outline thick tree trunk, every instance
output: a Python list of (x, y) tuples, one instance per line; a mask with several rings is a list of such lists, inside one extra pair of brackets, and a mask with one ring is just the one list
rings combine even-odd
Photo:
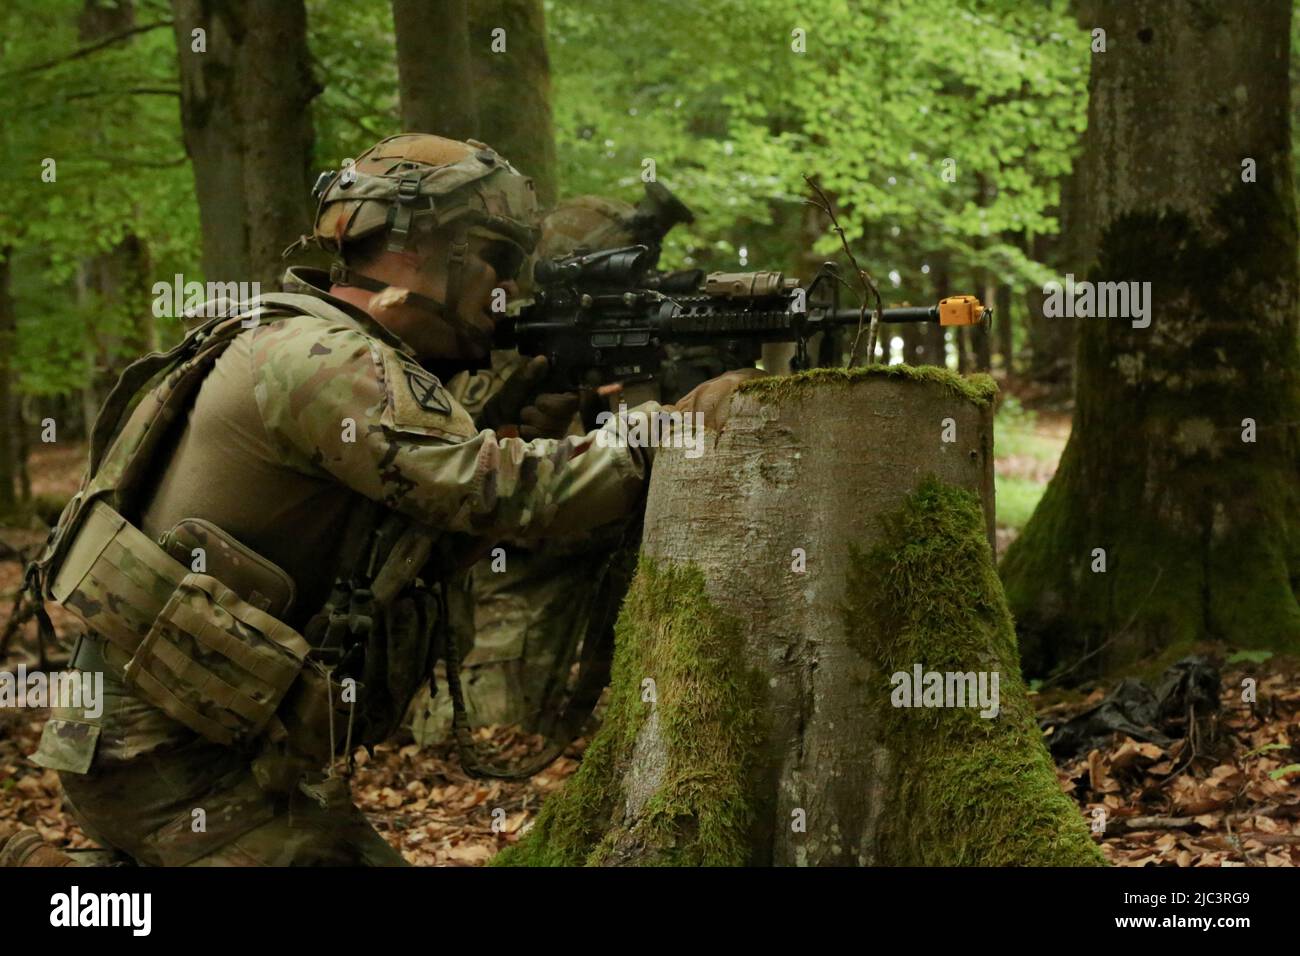
[(478, 110), (472, 73), (469, 43), (468, 0), (393, 0), (392, 5), (396, 41), (400, 99), (403, 131), (431, 133), (461, 140), (479, 137)]
[[(311, 151), (314, 138), (309, 105), (320, 89), (311, 76), (303, 0), (172, 0), (181, 83), (181, 117), (187, 151), (193, 164), (203, 237), (203, 268), (208, 281), (260, 281), (267, 290), (275, 288), (283, 270), (280, 252), (306, 230), (310, 220)], [(204, 30), (205, 51), (195, 51), (194, 30)]]
[[(691, 459), (680, 449), (659, 450), (646, 511), (641, 563), (619, 622), (610, 709), (576, 776), (544, 807), (532, 832), (502, 863), (841, 865), (1097, 863), (1100, 858), (1075, 807), (1061, 792), (1021, 685), (1012, 629), (993, 566), (991, 379), (963, 380), (945, 370), (879, 366), (756, 380), (741, 389), (723, 434), (707, 436), (702, 456)], [(966, 706), (921, 710), (897, 706), (896, 672), (911, 678), (915, 669), (1000, 675), (996, 717)]]
[(524, 174), (534, 178), (538, 200), (543, 208), (550, 208), (557, 199), (555, 143), (550, 95), (551, 85), (546, 45), (544, 12), (541, 0), (478, 0), (470, 10), (469, 45), (478, 110), (479, 138), (501, 153)]
[(16, 492), (18, 472), (16, 424), (18, 420), (18, 400), (13, 388), (13, 358), (16, 342), (16, 316), (10, 289), (12, 246), (0, 247), (0, 514), (7, 514), (13, 511), (16, 504)]
[[(1288, 75), (1291, 3), (1278, 0), (1245, 5), (1229, 0), (1182, 4), (1129, 0), (1100, 4), (1095, 25), (1107, 30), (1108, 52), (1093, 58), (1088, 130), (1080, 164), (1088, 202), (1077, 224), (1091, 280), (1150, 282), (1150, 326), (1136, 329), (1128, 318), (1079, 318), (1077, 418), (1059, 469), (1025, 531), (1006, 554), (1003, 573), (1029, 672), (1104, 670), (1146, 660), (1157, 667), (1197, 640), (1214, 639), (1245, 647), (1300, 650), (1300, 358), (1297, 347), (1297, 238), (1289, 130)], [(1216, 65), (1211, 71), (1187, 71), (1191, 56)], [(1243, 182), (1244, 161), (1255, 174)]]

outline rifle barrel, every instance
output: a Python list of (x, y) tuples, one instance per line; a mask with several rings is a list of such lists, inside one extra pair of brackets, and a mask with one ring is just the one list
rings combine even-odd
[[(922, 307), (900, 307), (886, 308), (882, 310), (882, 321), (886, 323), (936, 322), (939, 318), (938, 309), (932, 306)], [(831, 318), (831, 323), (836, 325), (857, 324), (861, 313), (858, 309), (846, 309), (842, 308), (835, 311)], [(869, 322), (875, 310), (869, 307), (865, 313), (865, 321)]]

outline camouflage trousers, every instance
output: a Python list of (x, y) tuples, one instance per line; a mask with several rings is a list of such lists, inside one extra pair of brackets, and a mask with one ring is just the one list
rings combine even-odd
[[(472, 726), (520, 724), (527, 732), (547, 734), (565, 694), (573, 662), (586, 627), (600, 573), (617, 536), (610, 532), (563, 545), (553, 542), (539, 549), (506, 545), (503, 556), (481, 560), (448, 596), (449, 621), (461, 653), (461, 676), (469, 721)], [(426, 688), (416, 696), (408, 715), (416, 742), (426, 745), (450, 739), (451, 695), (442, 692), (432, 700)]]
[(68, 807), (89, 838), (149, 866), (287, 866), (296, 865), (401, 866), (406, 862), (350, 803), (328, 810), (301, 792), (282, 794), (263, 790), (254, 774), (249, 756), (202, 739), (152, 706), (134, 697), (121, 683), (105, 673), (103, 713), (92, 720), (79, 711), (55, 709), (33, 761), (58, 771)]

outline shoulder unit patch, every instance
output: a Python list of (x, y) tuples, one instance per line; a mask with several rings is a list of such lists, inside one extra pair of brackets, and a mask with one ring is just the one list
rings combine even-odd
[(380, 421), (383, 426), (397, 432), (461, 441), (471, 439), (478, 431), (468, 413), (456, 402), (433, 374), (396, 350), (375, 344), (376, 358), (383, 372), (387, 402)]

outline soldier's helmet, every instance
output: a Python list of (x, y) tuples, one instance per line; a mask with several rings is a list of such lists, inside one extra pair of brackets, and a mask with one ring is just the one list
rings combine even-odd
[(420, 230), (448, 232), (458, 243), (475, 234), (510, 240), (525, 254), (534, 248), (538, 232), (534, 183), (488, 146), (473, 139), (463, 142), (429, 134), (404, 133), (386, 138), (338, 170), (322, 173), (312, 194), (320, 200), (311, 238), (324, 249), (340, 256), (348, 244), (387, 228), (389, 249), (402, 252), (413, 235)]
[(541, 234), (536, 253), (537, 259), (548, 259), (567, 256), (580, 248), (596, 251), (635, 244), (637, 240), (634, 226), (635, 208), (627, 203), (595, 196), (580, 196), (560, 202), (542, 221)]

